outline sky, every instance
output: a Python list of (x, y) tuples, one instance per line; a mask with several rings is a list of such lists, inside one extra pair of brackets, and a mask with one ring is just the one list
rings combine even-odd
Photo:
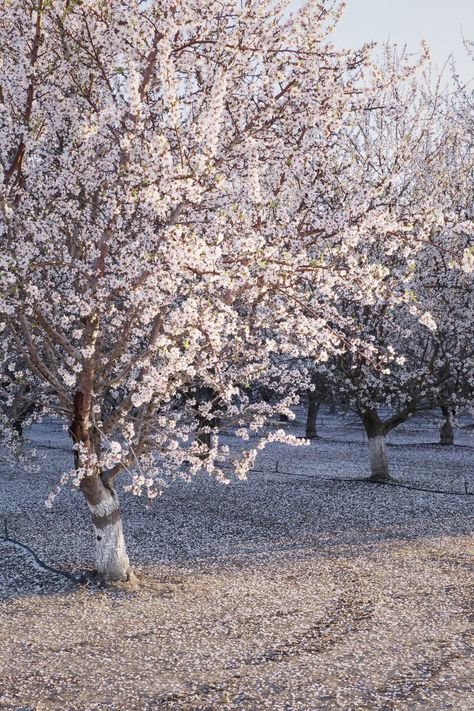
[[(463, 46), (462, 35), (474, 42), (474, 0), (347, 0), (346, 12), (334, 34), (334, 42), (341, 47), (355, 48), (367, 41), (383, 42), (388, 39), (401, 45), (407, 44), (409, 51), (417, 52), (422, 39), (426, 40), (431, 50), (432, 58), (440, 70), (451, 53), (455, 56), (458, 72), (464, 81), (474, 80), (474, 63), (468, 56)], [(301, 0), (294, 0), (291, 5), (296, 8), (301, 5)]]

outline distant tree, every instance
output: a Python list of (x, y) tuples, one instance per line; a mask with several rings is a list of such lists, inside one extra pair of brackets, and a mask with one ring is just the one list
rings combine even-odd
[[(379, 97), (383, 110), (374, 114), (368, 114), (363, 122), (348, 131), (348, 139), (353, 151), (352, 169), (361, 186), (381, 186), (371, 209), (388, 208), (396, 224), (405, 223), (407, 230), (405, 237), (398, 234), (398, 243), (381, 253), (377, 244), (361, 245), (359, 250), (386, 275), (372, 302), (341, 301), (347, 320), (346, 340), (360, 339), (369, 345), (368, 349), (347, 350), (335, 361), (340, 393), (347, 397), (360, 416), (369, 441), (371, 477), (378, 481), (390, 480), (385, 442), (387, 434), (418, 411), (437, 405), (453, 407), (456, 402), (468, 402), (472, 369), (472, 340), (468, 324), (472, 323), (474, 302), (472, 279), (466, 264), (472, 247), (472, 174), (468, 133), (456, 120), (452, 98), (441, 93), (439, 81), (423, 75), (391, 88)], [(385, 72), (398, 66), (401, 59), (396, 55), (387, 55)]]

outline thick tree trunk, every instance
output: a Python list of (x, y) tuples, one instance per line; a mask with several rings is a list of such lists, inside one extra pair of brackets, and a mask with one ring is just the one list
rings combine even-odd
[(440, 430), (440, 444), (445, 445), (454, 445), (454, 431), (451, 418), (451, 412), (448, 407), (443, 405), (441, 408), (444, 420)]
[(126, 581), (130, 580), (131, 570), (130, 563), (126, 550), (119, 507), (119, 501), (116, 493), (103, 485), (99, 476), (87, 479), (97, 479), (97, 481), (81, 481), (81, 487), (91, 512), (96, 542), (96, 569), (99, 575), (107, 582), (118, 581)]
[(131, 579), (132, 573), (125, 545), (120, 514), (118, 497), (111, 485), (111, 480), (108, 481), (101, 476), (101, 472), (91, 463), (97, 460), (99, 448), (98, 434), (90, 427), (91, 383), (87, 381), (88, 388), (87, 396), (80, 390), (75, 393), (74, 402), (74, 413), (69, 432), (74, 442), (81, 447), (74, 448), (75, 468), (80, 468), (83, 463), (81, 458), (85, 458), (85, 467), (88, 474), (80, 480), (80, 487), (91, 512), (96, 542), (96, 571), (106, 582), (125, 582)]
[(305, 435), (307, 439), (313, 439), (317, 438), (317, 417), (320, 406), (320, 402), (314, 392), (308, 392), (308, 405), (306, 425), (306, 435)]
[(378, 436), (368, 438), (369, 448), (369, 455), (371, 475), (370, 479), (374, 481), (388, 481), (391, 479), (389, 471), (386, 449), (385, 435), (376, 435)]
[(371, 473), (370, 480), (379, 482), (390, 481), (391, 479), (389, 471), (388, 462), (386, 451), (386, 434), (383, 424), (375, 410), (363, 412), (361, 416), (368, 439), (369, 451), (369, 458)]

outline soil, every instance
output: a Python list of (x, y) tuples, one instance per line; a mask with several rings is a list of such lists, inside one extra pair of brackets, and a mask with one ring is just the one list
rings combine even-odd
[[(148, 510), (142, 500), (122, 494), (125, 535), (140, 586), (136, 589), (80, 585), (41, 569), (27, 551), (1, 541), (0, 621), (2, 648), (0, 667), (0, 708), (13, 711), (203, 710), (351, 711), (432, 710), (471, 711), (474, 707), (474, 548), (473, 543), (474, 497), (462, 492), (474, 492), (472, 434), (453, 447), (436, 447), (432, 430), (423, 423), (400, 429), (388, 450), (393, 475), (403, 485), (449, 492), (444, 494), (358, 482), (367, 472), (366, 446), (358, 431), (323, 413), (325, 422), (317, 424), (323, 438), (298, 449), (277, 445), (264, 452), (248, 482), (234, 481), (226, 486), (201, 477), (191, 484), (176, 481)], [(93, 539), (88, 512), (79, 493), (64, 489), (49, 512), (42, 504), (69, 461), (58, 431), (31, 432), (32, 443), (50, 442), (39, 473), (31, 473), (21, 466), (1, 468), (1, 512), (10, 536), (29, 545), (49, 565), (76, 572), (93, 567)], [(297, 431), (303, 420), (287, 425)]]

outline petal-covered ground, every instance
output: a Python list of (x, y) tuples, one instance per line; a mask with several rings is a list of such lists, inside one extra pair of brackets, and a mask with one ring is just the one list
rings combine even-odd
[[(123, 496), (124, 524), (130, 554), (141, 582), (136, 591), (77, 586), (38, 567), (30, 554), (9, 543), (1, 542), (0, 624), (2, 644), (0, 686), (0, 709), (43, 710), (227, 709), (300, 711), (417, 709), (471, 711), (474, 707), (474, 549), (472, 533), (474, 522), (474, 443), (471, 435), (458, 433), (456, 447), (438, 447), (434, 425), (424, 420), (414, 422), (392, 435), (389, 453), (393, 475), (404, 485), (450, 492), (445, 494), (368, 484), (356, 479), (366, 474), (366, 446), (357, 426), (324, 413), (319, 428), (324, 438), (299, 449), (276, 445), (264, 452), (249, 480), (225, 486), (203, 479), (189, 485), (177, 482), (148, 510), (143, 501)], [(46, 459), (40, 473), (1, 467), (1, 512), (11, 536), (29, 545), (49, 564), (76, 571), (93, 565), (93, 542), (87, 510), (79, 494), (63, 490), (50, 512), (42, 503), (68, 462), (67, 452), (45, 448)], [(31, 439), (58, 447), (67, 442), (51, 427), (31, 433)], [(290, 431), (300, 433), (301, 422), (288, 424)]]

